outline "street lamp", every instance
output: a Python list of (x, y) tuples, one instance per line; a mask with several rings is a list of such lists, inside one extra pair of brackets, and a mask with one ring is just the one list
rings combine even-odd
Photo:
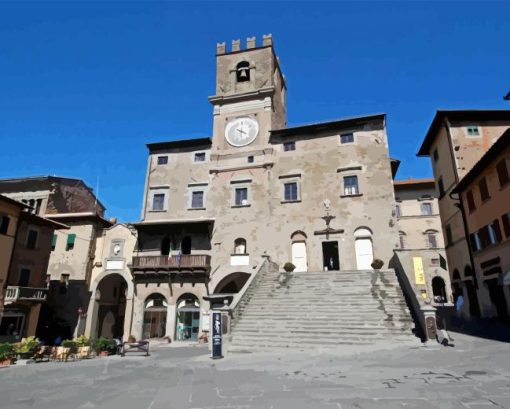
[(506, 95), (505, 97), (504, 95), (504, 100), (510, 101), (510, 92), (509, 91)]

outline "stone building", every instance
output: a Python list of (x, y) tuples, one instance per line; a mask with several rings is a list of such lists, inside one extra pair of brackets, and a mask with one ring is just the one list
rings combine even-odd
[(208, 98), (213, 106), (213, 137), (148, 144), (149, 153), (141, 221), (135, 224), (138, 240), (131, 267), (135, 292), (134, 317), (145, 315), (143, 326), (132, 324), (135, 337), (166, 334), (179, 340), (194, 340), (206, 324), (208, 305), (202, 298), (210, 293), (237, 293), (268, 256), (281, 267), (287, 262), (293, 262), (297, 272), (316, 271), (337, 270), (370, 270), (373, 258), (379, 258), (387, 265), (398, 242), (398, 232), (394, 210), (392, 163), (389, 157), (385, 114), (362, 116), (300, 126), (286, 126), (286, 82), (270, 36), (264, 36), (262, 45), (257, 46), (254, 38), (249, 38), (245, 49), (235, 40), (229, 53), (224, 43), (218, 45), (216, 59), (216, 94)]
[(452, 304), (453, 299), (449, 274), (447, 269), (444, 243), (439, 212), (437, 193), (433, 179), (410, 179), (394, 181), (396, 206), (395, 210), (397, 219), (399, 239), (397, 250), (402, 261), (406, 265), (404, 271), (409, 275), (409, 279), (413, 284), (416, 296), (425, 302), (434, 305)]
[[(477, 293), (482, 316), (508, 319), (510, 303), (510, 178), (509, 174), (510, 162), (510, 130), (507, 130), (459, 182), (453, 192), (461, 196), (462, 206), (473, 257), (474, 269), (478, 286)], [(455, 282), (456, 290), (460, 292), (459, 284)]]
[(481, 311), (477, 293), (480, 284), (474, 271), (474, 262), (468, 243), (466, 231), (466, 225), (463, 219), (458, 195), (453, 192), (458, 183), (471, 169), (510, 126), (510, 110), (466, 110), (444, 111), (437, 111), (418, 153), (418, 156), (430, 156), (438, 193), (439, 207), (448, 263), (452, 284), (457, 289), (456, 296), (462, 294), (465, 301), (462, 310), (464, 316), (480, 316)]
[(81, 179), (48, 176), (0, 180), (0, 193), (32, 207), (32, 213), (69, 226), (69, 230), (57, 230), (52, 238), (51, 246), (52, 250), (46, 274), (49, 289), (47, 303), (41, 308), (40, 324), (36, 333), (43, 339), (51, 341), (58, 335), (64, 338), (71, 338), (77, 330), (82, 332), (85, 321), (80, 319), (83, 312), (87, 311), (90, 297), (89, 291), (90, 279), (94, 260), (96, 237), (100, 235), (103, 228), (111, 226), (112, 223), (104, 219), (105, 208), (95, 196), (92, 190)]

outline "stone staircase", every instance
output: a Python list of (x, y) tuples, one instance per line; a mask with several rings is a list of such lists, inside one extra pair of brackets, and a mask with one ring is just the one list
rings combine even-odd
[(388, 342), (419, 345), (419, 340), (412, 332), (414, 325), (396, 276), (393, 270), (379, 271), (338, 271), (295, 273), (279, 273), (272, 271), (265, 271), (249, 289), (249, 299), (237, 313), (233, 322), (230, 340), (229, 351), (246, 352), (279, 348), (337, 347), (343, 345), (371, 345)]

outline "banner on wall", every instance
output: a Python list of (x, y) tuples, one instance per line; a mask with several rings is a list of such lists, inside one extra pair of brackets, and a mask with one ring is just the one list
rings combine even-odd
[(423, 266), (423, 262), (421, 257), (413, 257), (413, 262), (415, 278), (415, 283), (419, 285), (425, 285), (425, 276)]

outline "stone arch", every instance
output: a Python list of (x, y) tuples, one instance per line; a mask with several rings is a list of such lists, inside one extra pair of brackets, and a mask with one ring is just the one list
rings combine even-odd
[(142, 336), (144, 339), (149, 338), (160, 338), (166, 335), (167, 316), (168, 304), (167, 298), (162, 294), (158, 292), (153, 292), (146, 297), (143, 303), (143, 319)]
[(361, 226), (356, 228), (354, 232), (356, 261), (358, 270), (367, 270), (372, 269), (371, 265), (374, 259), (374, 255), (372, 237), (373, 232), (369, 227)]
[(178, 299), (176, 305), (175, 336), (176, 341), (197, 341), (198, 339), (200, 324), (200, 301), (197, 296), (191, 293), (183, 293)]
[(365, 226), (358, 226), (354, 231), (354, 237), (372, 237), (373, 233), (371, 229)]
[(452, 276), (452, 281), (460, 281), (461, 279), (460, 273), (459, 273), (458, 269), (454, 269)]
[[(439, 302), (447, 302), (446, 286), (445, 282), (443, 278), (439, 276), (435, 276), (432, 280), (432, 288), (434, 299), (434, 301)], [(438, 299), (441, 298), (441, 301)]]
[(134, 293), (134, 287), (131, 276), (128, 272), (124, 271), (117, 271), (113, 272), (109, 271), (103, 271), (96, 276), (91, 285), (91, 292), (93, 297), (95, 298), (95, 293), (98, 287), (98, 286), (102, 279), (109, 275), (116, 274), (123, 277), (127, 284), (127, 289), (126, 298), (131, 299)]
[(237, 272), (230, 274), (223, 278), (216, 286), (214, 290), (214, 294), (223, 293), (238, 293), (244, 286), (251, 275), (251, 274), (243, 272)]
[(307, 236), (306, 233), (301, 230), (296, 230), (298, 231), (293, 232), (291, 236), (291, 241), (294, 242), (305, 241), (307, 240)]
[(93, 300), (94, 306), (92, 319), (95, 321), (93, 336), (110, 338), (117, 337), (124, 337), (124, 327), (126, 314), (128, 287), (128, 282), (121, 274), (111, 273), (106, 275), (98, 281), (96, 290), (93, 294), (94, 298)]

